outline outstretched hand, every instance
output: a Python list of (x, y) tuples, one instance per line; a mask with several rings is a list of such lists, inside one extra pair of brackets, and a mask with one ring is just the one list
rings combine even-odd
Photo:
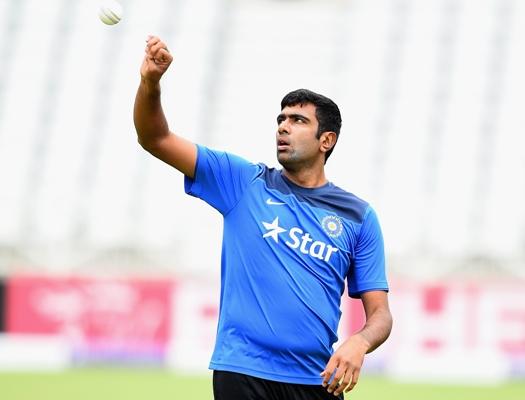
[(347, 392), (353, 389), (359, 378), (360, 372), (368, 346), (358, 335), (354, 335), (344, 342), (331, 357), (321, 375), (323, 378), (322, 386), (326, 387), (327, 391), (337, 396), (344, 391)]
[(145, 56), (140, 71), (142, 79), (149, 82), (155, 83), (159, 82), (162, 76), (166, 71), (174, 58), (170, 53), (165, 43), (159, 38), (155, 36), (149, 36), (147, 42), (145, 52)]

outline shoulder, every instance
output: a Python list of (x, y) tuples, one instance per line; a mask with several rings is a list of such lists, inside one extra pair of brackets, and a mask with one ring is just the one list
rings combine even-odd
[(263, 163), (259, 163), (260, 168), (260, 172), (257, 177), (264, 181), (266, 188), (276, 190), (284, 194), (288, 195), (293, 193), (292, 189), (286, 183), (282, 178), (281, 170), (273, 167), (269, 167)]
[(203, 145), (197, 144), (197, 167), (236, 169), (243, 169), (248, 170), (256, 175), (260, 175), (263, 169), (263, 165), (254, 163), (239, 155), (221, 150), (217, 150)]
[(362, 223), (371, 208), (370, 204), (366, 201), (352, 193), (337, 186), (331, 183), (330, 183), (323, 197), (328, 205), (329, 204), (331, 208), (341, 216), (356, 223)]

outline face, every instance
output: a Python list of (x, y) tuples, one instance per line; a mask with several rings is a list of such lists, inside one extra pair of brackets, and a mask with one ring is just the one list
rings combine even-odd
[(277, 152), (277, 158), (280, 164), (285, 168), (289, 170), (294, 170), (315, 163), (320, 156), (324, 161), (324, 156), (319, 150), (320, 141), (316, 137), (319, 125), (316, 115), (316, 107), (312, 104), (304, 104), (285, 107), (277, 117), (278, 128), (276, 136)]

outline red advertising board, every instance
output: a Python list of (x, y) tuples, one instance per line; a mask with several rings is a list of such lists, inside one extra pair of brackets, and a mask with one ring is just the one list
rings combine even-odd
[[(6, 281), (6, 329), (8, 334), (36, 334), (63, 339), (71, 351), (73, 362), (134, 362), (163, 363), (186, 369), (206, 369), (214, 344), (218, 311), (219, 288), (217, 281), (204, 279), (156, 280), (132, 279), (107, 279), (18, 276)], [(521, 282), (470, 282), (466, 281), (426, 283), (393, 281), (389, 298), (394, 319), (394, 328), (387, 342), (368, 356), (364, 368), (386, 373), (398, 379), (423, 379), (469, 382), (496, 383), (510, 376), (525, 377), (525, 285)], [(342, 340), (363, 326), (365, 320), (361, 301), (345, 297), (341, 305), (343, 312), (339, 335)]]
[(6, 331), (11, 334), (39, 334), (60, 335), (70, 343), (77, 360), (93, 360), (124, 359), (128, 361), (135, 359), (142, 361), (162, 361), (164, 351), (170, 338), (171, 299), (173, 288), (173, 282), (164, 280), (120, 279), (106, 279), (20, 276), (9, 278), (6, 296)]
[[(487, 383), (496, 383), (509, 376), (525, 377), (525, 285), (519, 281), (456, 281), (429, 283), (392, 281), (389, 299), (394, 320), (392, 335), (382, 347), (368, 356), (366, 366), (382, 371), (386, 370), (397, 377), (413, 379), (419, 375), (423, 380), (429, 377), (435, 380), (481, 381)], [(345, 311), (341, 327), (342, 339), (359, 329), (365, 321), (360, 300), (348, 300), (343, 306)]]

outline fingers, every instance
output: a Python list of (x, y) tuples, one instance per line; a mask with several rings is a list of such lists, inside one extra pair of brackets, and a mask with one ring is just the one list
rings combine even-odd
[[(349, 379), (350, 379), (348, 371), (345, 375), (346, 371), (342, 368), (338, 368), (336, 371), (334, 376), (330, 384), (328, 385), (327, 390), (330, 393), (334, 393), (334, 395), (336, 395), (343, 390), (348, 384)], [(347, 380), (346, 384), (345, 385), (345, 380)]]
[(168, 64), (172, 61), (173, 57), (171, 55), (167, 50), (163, 49), (159, 49), (152, 58), (155, 64), (162, 65)]
[(326, 388), (329, 393), (332, 393), (337, 396), (344, 392), (348, 392), (354, 388), (359, 378), (359, 368), (351, 368), (349, 365), (345, 366), (340, 364), (335, 368), (331, 359), (325, 370), (320, 374), (323, 378), (322, 386)]
[(140, 71), (142, 79), (146, 82), (157, 84), (170, 65), (173, 60), (173, 57), (170, 53), (165, 43), (159, 38), (155, 36), (148, 36), (145, 51), (146, 54), (142, 63)]
[(352, 374), (352, 379), (349, 386), (346, 387), (345, 392), (348, 392), (352, 390), (357, 383), (359, 378), (360, 372), (361, 371), (357, 370)]
[(337, 364), (333, 356), (329, 361), (325, 369), (321, 374), (323, 378), (322, 387), (327, 387), (330, 381), (330, 380), (336, 369)]
[(146, 43), (147, 41), (147, 47), (150, 47), (160, 42), (162, 42), (160, 38), (156, 36), (149, 35), (147, 38)]
[(149, 36), (147, 42), (145, 51), (149, 59), (153, 60), (156, 64), (163, 63), (167, 63), (171, 62), (173, 58), (168, 49), (165, 43), (155, 36)]

